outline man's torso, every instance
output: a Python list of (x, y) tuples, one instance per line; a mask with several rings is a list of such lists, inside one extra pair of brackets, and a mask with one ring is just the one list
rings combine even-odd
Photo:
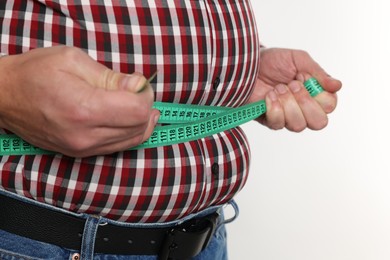
[[(81, 48), (99, 62), (114, 70), (126, 73), (141, 72), (147, 77), (159, 70), (158, 76), (152, 83), (157, 101), (235, 107), (244, 104), (251, 93), (256, 75), (259, 61), (259, 45), (255, 23), (249, 1), (103, 1), (82, 1), (36, 1), (8, 0), (0, 3), (0, 52), (10, 55), (25, 52), (31, 49), (62, 44)], [(14, 156), (3, 156), (0, 161), (0, 188), (72, 211), (102, 215), (117, 220), (132, 222), (162, 222), (176, 219), (210, 206), (228, 201), (243, 187), (248, 174), (250, 155), (246, 138), (240, 127), (199, 140), (175, 145), (143, 150), (119, 152), (111, 155), (77, 159), (60, 155)]]

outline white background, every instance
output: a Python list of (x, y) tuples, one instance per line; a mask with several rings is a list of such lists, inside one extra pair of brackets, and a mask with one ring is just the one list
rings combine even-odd
[(256, 15), (261, 40), (267, 47), (283, 47), (305, 49), (331, 75), (342, 80), (343, 88), (339, 95), (338, 109), (330, 115), (329, 125), (325, 130), (316, 132), (308, 130), (298, 134), (285, 131), (273, 131), (253, 122), (244, 125), (252, 147), (252, 161), (249, 178), (246, 187), (237, 197), (241, 212), (239, 218), (228, 226), (230, 260), (250, 259), (271, 260), (346, 260), (379, 260), (390, 259), (390, 154), (389, 150), (390, 120), (390, 8), (387, 0), (279, 0), (265, 1), (253, 0), (252, 4)]

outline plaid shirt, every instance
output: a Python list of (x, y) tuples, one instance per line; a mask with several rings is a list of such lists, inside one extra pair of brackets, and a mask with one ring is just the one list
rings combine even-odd
[[(0, 2), (0, 52), (11, 55), (25, 52), (31, 49), (59, 45), (76, 46), (86, 51), (90, 56), (113, 70), (129, 73), (137, 71), (150, 75), (158, 68), (159, 74), (153, 83), (156, 101), (237, 107), (244, 104), (251, 93), (257, 72), (259, 59), (259, 43), (254, 19), (249, 0), (210, 0), (146, 1), (136, 0), (124, 1), (8, 0)], [(250, 157), (249, 146), (243, 131), (238, 127), (200, 140), (157, 148), (120, 152), (110, 155), (85, 158), (70, 158), (62, 155), (6, 156), (0, 157), (0, 188), (71, 211), (101, 215), (116, 220), (130, 222), (163, 222), (177, 219), (210, 206), (227, 202), (243, 187), (247, 178)]]

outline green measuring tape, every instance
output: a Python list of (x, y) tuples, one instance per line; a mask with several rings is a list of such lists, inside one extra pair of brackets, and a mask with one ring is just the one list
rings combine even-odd
[[(236, 108), (179, 104), (159, 102), (155, 102), (153, 107), (160, 111), (159, 123), (170, 125), (157, 126), (149, 139), (143, 143), (130, 149), (131, 150), (169, 145), (196, 140), (202, 138), (233, 128), (253, 120), (266, 112), (266, 105), (264, 100), (263, 100)], [(28, 143), (16, 135), (0, 135), (0, 155), (26, 155), (55, 154), (55, 152), (45, 150), (34, 146)], [(303, 84), (313, 98), (324, 90), (316, 79), (311, 78)]]

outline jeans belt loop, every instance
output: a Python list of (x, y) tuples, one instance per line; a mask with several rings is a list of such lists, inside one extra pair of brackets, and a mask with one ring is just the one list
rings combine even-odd
[(95, 242), (97, 231), (101, 221), (101, 217), (93, 215), (90, 215), (87, 219), (85, 223), (82, 239), (81, 252), (80, 252), (82, 260), (93, 260)]
[(223, 224), (228, 224), (234, 221), (239, 215), (239, 208), (237, 204), (234, 200), (232, 200), (228, 202), (228, 206), (229, 204), (233, 209), (234, 211), (234, 215), (230, 218), (225, 220), (221, 223), (217, 226), (219, 226)]

